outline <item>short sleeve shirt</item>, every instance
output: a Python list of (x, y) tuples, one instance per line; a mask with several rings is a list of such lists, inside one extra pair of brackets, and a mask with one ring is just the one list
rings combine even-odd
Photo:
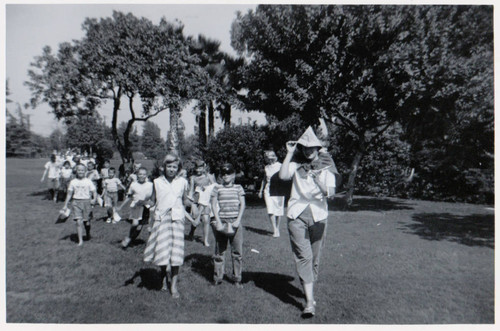
[(48, 171), (48, 178), (52, 179), (57, 178), (59, 178), (59, 174), (60, 166), (57, 162), (52, 162), (50, 161), (45, 164), (45, 169), (49, 170)]
[(147, 181), (143, 183), (135, 182), (131, 183), (131, 184), (127, 193), (127, 195), (132, 196), (133, 201), (146, 200), (150, 199), (152, 195), (153, 191), (153, 183)]
[(77, 200), (84, 199), (90, 199), (91, 197), (91, 192), (96, 192), (96, 189), (92, 181), (87, 178), (80, 179), (76, 178), (72, 179), (68, 187), (68, 192), (73, 192), (73, 194), (72, 198)]
[(118, 178), (114, 177), (113, 178), (109, 178), (104, 180), (104, 186), (109, 193), (114, 193), (118, 191), (118, 187), (123, 183)]
[(212, 192), (212, 197), (217, 197), (218, 202), (219, 206), (219, 218), (234, 218), (238, 217), (240, 205), (239, 197), (246, 195), (242, 186), (238, 184), (235, 184), (230, 186), (219, 185), (215, 186)]
[(63, 168), (60, 170), (60, 174), (62, 178), (66, 180), (70, 178), (72, 178), (71, 177), (73, 173), (73, 169), (69, 168)]

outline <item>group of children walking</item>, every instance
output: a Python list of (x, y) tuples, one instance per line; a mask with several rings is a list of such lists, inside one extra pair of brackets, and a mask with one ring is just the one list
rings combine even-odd
[[(246, 205), (244, 188), (235, 182), (236, 171), (232, 164), (226, 163), (218, 170), (219, 182), (208, 172), (203, 161), (196, 162), (195, 173), (188, 180), (178, 155), (168, 154), (164, 159), (161, 176), (149, 182), (147, 169), (141, 167), (134, 171), (135, 179), (128, 185), (127, 199), (117, 208), (117, 188), (126, 189), (121, 181), (114, 177), (114, 168), (107, 168), (107, 177), (103, 181), (103, 191), (108, 209), (108, 219), (112, 219), (114, 213), (130, 201), (130, 213), (131, 227), (128, 235), (121, 243), (125, 249), (139, 234), (143, 226), (150, 220), (150, 232), (144, 253), (144, 261), (153, 263), (161, 268), (162, 290), (169, 290), (173, 298), (179, 298), (178, 282), (179, 270), (184, 261), (184, 233), (186, 219), (192, 225), (188, 237), (193, 237), (197, 224), (203, 224), (203, 245), (209, 246), (208, 238), (210, 226), (215, 236), (215, 251), (213, 257), (213, 284), (218, 285), (222, 283), (225, 272), (225, 252), (230, 245), (233, 268), (232, 280), (238, 289), (242, 287), (243, 230), (241, 224)], [(278, 162), (275, 153), (271, 151), (265, 153), (266, 164), (265, 175), (258, 196), (264, 197), (274, 237), (280, 237), (279, 227), (280, 217), (284, 215), (284, 197), (271, 196), (269, 187), (272, 175), (292, 182), (287, 209), (288, 228), (292, 250), (298, 275), (306, 296), (306, 304), (302, 313), (304, 317), (314, 316), (316, 304), (313, 294), (313, 284), (317, 279), (321, 252), (326, 229), (328, 212), (327, 199), (335, 194), (335, 176), (338, 172), (329, 154), (323, 152), (322, 144), (309, 127), (298, 141), (287, 143), (287, 154), (282, 164)], [(97, 202), (96, 175), (87, 176), (89, 170), (81, 163), (75, 166), (76, 177), (69, 182), (64, 208), (72, 201), (72, 216), (76, 223), (80, 246), (84, 230), (90, 239), (90, 221), (92, 217), (92, 207)], [(187, 213), (187, 207), (191, 208), (191, 213)]]

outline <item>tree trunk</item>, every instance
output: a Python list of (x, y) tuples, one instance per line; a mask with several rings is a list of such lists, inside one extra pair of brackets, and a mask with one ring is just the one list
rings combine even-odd
[(226, 128), (226, 129), (231, 127), (231, 117), (232, 105), (228, 103), (224, 103), (223, 106), (223, 108), (221, 112), (221, 117), (224, 124), (224, 128)]
[(206, 129), (206, 108), (204, 104), (201, 108), (200, 115), (198, 115), (198, 137), (200, 146), (205, 147), (206, 145), (207, 140)]
[(208, 107), (208, 125), (209, 137), (213, 137), (214, 135), (214, 109), (212, 101), (210, 101)]
[(170, 129), (168, 137), (167, 148), (168, 153), (173, 153), (180, 156), (178, 148), (179, 143), (178, 138), (178, 134), (177, 130), (178, 128), (178, 124), (179, 114), (177, 109), (171, 108), (170, 111)]
[(359, 169), (359, 165), (366, 151), (366, 140), (364, 134), (360, 139), (360, 143), (357, 150), (353, 160), (351, 164), (351, 169), (346, 186), (346, 190), (345, 201), (347, 207), (350, 207), (352, 204), (353, 196), (355, 185), (355, 181), (358, 169)]
[(112, 124), (111, 129), (112, 135), (115, 145), (117, 148), (123, 163), (129, 162), (128, 161), (128, 152), (124, 145), (121, 142), (117, 129), (118, 115), (118, 111), (120, 107), (120, 102), (121, 94), (119, 89), (117, 96), (113, 99), (114, 102), (113, 107)]

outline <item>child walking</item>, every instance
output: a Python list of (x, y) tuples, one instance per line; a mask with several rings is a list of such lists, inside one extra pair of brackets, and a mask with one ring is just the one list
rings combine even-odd
[(264, 197), (265, 202), (267, 210), (269, 220), (273, 229), (273, 237), (279, 237), (280, 235), (279, 227), (280, 223), (280, 219), (284, 214), (284, 200), (285, 200), (283, 196), (270, 196), (270, 185), (271, 177), (279, 171), (281, 167), (281, 163), (278, 160), (274, 151), (270, 150), (265, 152), (265, 160), (266, 164), (265, 169), (265, 177), (262, 182), (260, 190), (258, 196), (260, 198)]
[(152, 199), (155, 204), (154, 209), (154, 221), (150, 236), (147, 242), (144, 257), (144, 262), (151, 262), (160, 267), (162, 283), (162, 290), (168, 290), (169, 277), (168, 268), (170, 272), (170, 291), (173, 298), (179, 298), (180, 296), (177, 286), (179, 270), (184, 260), (184, 222), (186, 214), (185, 208), (183, 204), (183, 199), (187, 196), (188, 186), (187, 180), (183, 177), (177, 176), (180, 171), (182, 166), (179, 157), (173, 154), (167, 154), (163, 163), (164, 173), (153, 181), (154, 191)]
[(117, 207), (119, 211), (131, 198), (132, 200), (130, 207), (130, 213), (129, 218), (132, 222), (128, 236), (121, 242), (122, 248), (126, 249), (130, 243), (138, 237), (142, 229), (142, 226), (148, 222), (149, 218), (149, 208), (152, 204), (151, 200), (153, 193), (153, 183), (147, 180), (147, 169), (142, 167), (137, 172), (137, 181), (132, 182), (127, 193), (127, 197), (120, 207)]
[[(210, 219), (210, 207), (207, 203), (203, 204), (203, 201), (200, 201), (200, 195), (203, 195), (209, 188), (211, 184), (215, 183), (215, 178), (209, 174), (207, 174), (205, 161), (199, 160), (195, 162), (195, 174), (190, 177), (190, 187), (189, 196), (192, 197), (193, 201), (191, 205), (191, 216), (199, 222), (201, 218), (203, 225), (203, 240), (204, 246), (208, 247), (209, 245), (208, 239)], [(189, 238), (193, 238), (196, 227), (192, 226), (189, 234)]]
[(233, 280), (238, 288), (242, 288), (242, 257), (243, 231), (241, 225), (241, 221), (245, 207), (245, 193), (242, 186), (238, 184), (234, 184), (235, 176), (235, 171), (233, 165), (226, 162), (221, 169), (222, 181), (222, 185), (216, 185), (213, 189), (212, 193), (211, 204), (214, 215), (214, 220), (212, 223), (212, 228), (215, 236), (214, 271), (214, 285), (219, 285), (222, 281), (224, 275), (225, 259), (225, 253), (229, 242), (231, 246), (231, 252), (233, 268)]
[(83, 245), (83, 226), (85, 226), (87, 240), (90, 240), (90, 224), (92, 216), (92, 208), (95, 203), (96, 195), (96, 190), (94, 184), (89, 179), (85, 177), (86, 167), (82, 164), (76, 165), (76, 178), (72, 179), (69, 184), (66, 198), (63, 209), (67, 209), (68, 204), (71, 199), (72, 203), (72, 211), (71, 213), (76, 224), (78, 239), (78, 246)]
[(108, 169), (108, 178), (103, 181), (103, 193), (104, 205), (107, 209), (107, 213), (108, 217), (106, 221), (108, 223), (118, 223), (113, 218), (118, 201), (118, 192), (119, 188), (126, 190), (122, 183), (119, 179), (115, 177), (115, 168), (112, 167)]
[(73, 170), (69, 161), (64, 161), (63, 166), (60, 170), (60, 190), (63, 194), (65, 200), (66, 198), (68, 186), (73, 177)]
[(60, 164), (56, 160), (56, 155), (52, 154), (49, 161), (44, 166), (45, 169), (41, 179), (42, 183), (47, 175), (48, 181), (48, 188), (49, 198), (55, 202), (57, 202), (59, 184), (59, 180)]

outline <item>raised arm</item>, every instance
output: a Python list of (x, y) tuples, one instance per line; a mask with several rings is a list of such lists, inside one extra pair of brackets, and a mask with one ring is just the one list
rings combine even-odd
[(289, 180), (293, 175), (294, 174), (290, 172), (289, 166), (296, 149), (297, 143), (295, 142), (290, 141), (286, 143), (287, 153), (284, 159), (279, 172), (279, 178), (283, 180)]

